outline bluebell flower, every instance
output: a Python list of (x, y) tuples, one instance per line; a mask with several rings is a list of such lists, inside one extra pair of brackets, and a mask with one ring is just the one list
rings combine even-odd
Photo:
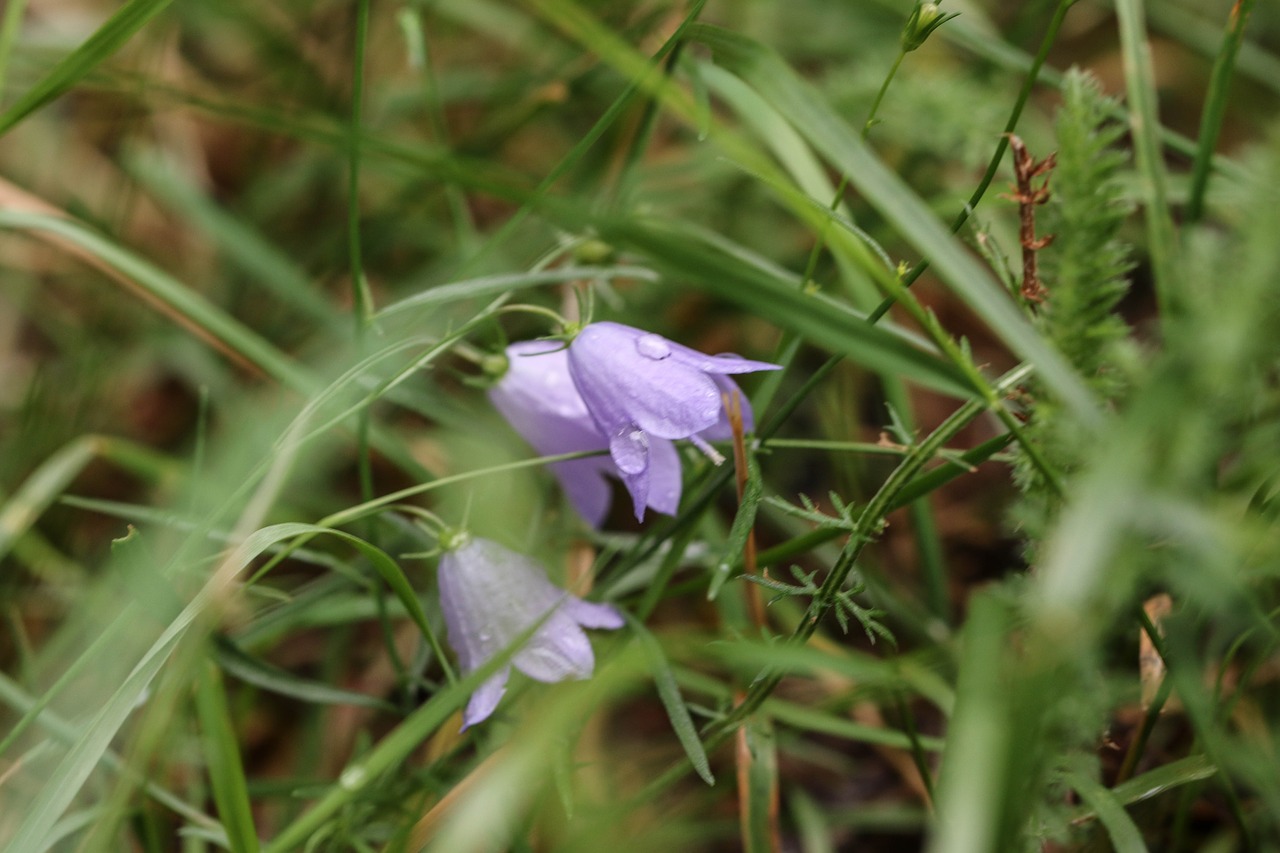
[[(656, 334), (613, 322), (599, 322), (585, 326), (568, 348), (568, 365), (573, 381), (592, 419), (607, 440), (611, 456), (631, 494), (637, 518), (641, 520), (655, 482), (657, 449), (663, 441), (688, 439), (719, 463), (723, 459), (706, 441), (730, 438), (731, 430), (722, 399), (740, 393), (735, 383), (725, 375), (779, 369), (779, 365), (749, 360), (733, 355), (710, 356), (670, 341)], [(745, 430), (752, 429), (752, 413), (744, 398), (741, 403)]]
[[(525, 341), (507, 347), (508, 369), (499, 382), (488, 392), (491, 401), (513, 427), (539, 454), (548, 455), (607, 449), (610, 444), (589, 413), (569, 373), (568, 354), (563, 345), (552, 341)], [(607, 513), (612, 494), (605, 475), (623, 477), (612, 458), (604, 455), (554, 463), (550, 466), (576, 511), (593, 526), (600, 526)], [(672, 441), (656, 440), (651, 448), (650, 487), (644, 503), (660, 513), (675, 514), (681, 495), (680, 459)]]
[(510, 646), (534, 626), (538, 626), (508, 664), (482, 683), (473, 693), (463, 714), (463, 730), (490, 717), (503, 695), (512, 665), (532, 678), (544, 682), (588, 678), (594, 670), (594, 655), (583, 628), (619, 629), (625, 623), (620, 613), (609, 605), (587, 602), (551, 584), (539, 563), (486, 539), (464, 536), (460, 545), (444, 553), (438, 571), (439, 594), (449, 642), (457, 655), (464, 676)]

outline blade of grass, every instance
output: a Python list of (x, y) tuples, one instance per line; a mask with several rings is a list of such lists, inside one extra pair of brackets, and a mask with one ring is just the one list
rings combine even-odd
[(0, 96), (4, 92), (12, 49), (20, 30), (27, 4), (27, 0), (9, 0), (5, 7), (3, 17), (0, 21)]
[(1076, 772), (1067, 774), (1067, 781), (1079, 794), (1086, 806), (1093, 810), (1106, 829), (1116, 853), (1148, 853), (1148, 849), (1137, 826), (1127, 812), (1123, 803), (1113, 790), (1108, 789), (1083, 773)]
[(1006, 738), (1008, 709), (1003, 699), (1000, 662), (1008, 639), (1009, 611), (997, 595), (985, 592), (975, 595), (965, 624), (955, 710), (950, 724), (937, 787), (937, 822), (926, 849), (931, 853), (979, 853), (1000, 848), (995, 834), (998, 821), (1002, 786), (1009, 782), (1004, 777), (1005, 755), (1010, 745)]
[(1047, 346), (1001, 286), (981, 266), (937, 218), (925, 203), (880, 161), (860, 137), (818, 93), (768, 48), (741, 35), (705, 25), (691, 27), (691, 37), (711, 47), (718, 61), (747, 82), (795, 127), (814, 147), (851, 178), (851, 182), (896, 230), (930, 261), (940, 275), (1014, 352), (1035, 366), (1042, 381), (1053, 390), (1083, 423), (1097, 425), (1100, 415), (1091, 393), (1059, 353)]
[(1158, 301), (1163, 312), (1176, 311), (1178, 295), (1177, 274), (1177, 236), (1168, 201), (1167, 180), (1160, 144), (1154, 73), (1149, 43), (1146, 36), (1143, 0), (1116, 0), (1128, 100), (1130, 108), (1129, 120), (1144, 207), (1149, 257)]
[(52, 237), (54, 241), (131, 289), (145, 301), (164, 313), (238, 363), (265, 374), (296, 390), (307, 390), (313, 385), (310, 377), (290, 359), (255, 333), (154, 265), (76, 220), (46, 213), (0, 209), (0, 228), (28, 231)]
[(873, 370), (891, 372), (924, 385), (960, 397), (971, 397), (974, 391), (962, 374), (948, 363), (909, 344), (902, 337), (869, 324), (857, 312), (821, 294), (809, 294), (755, 266), (681, 229), (630, 220), (601, 220), (597, 227), (604, 238), (629, 245), (646, 252), (654, 264), (681, 278), (695, 281), (699, 288), (740, 305), (832, 351), (840, 353)]
[(40, 81), (0, 114), (0, 137), (29, 115), (69, 90), (113, 54), (138, 31), (168, 6), (171, 0), (128, 0), (97, 30), (87, 40), (56, 64)]
[(125, 469), (158, 480), (159, 473), (174, 466), (172, 460), (147, 448), (122, 439), (93, 435), (76, 438), (42, 462), (0, 508), (0, 558), (7, 554), (17, 541), (94, 459), (105, 459)]
[(737, 732), (737, 760), (740, 824), (743, 848), (746, 853), (777, 853), (782, 849), (778, 828), (778, 769), (776, 740), (772, 723), (761, 715), (754, 715)]
[(1211, 161), (1224, 120), (1231, 81), (1249, 17), (1255, 0), (1237, 0), (1232, 7), (1220, 50), (1216, 56), (1202, 115), (1185, 216), (1189, 222), (1195, 222), (1202, 218), (1205, 194), (1211, 168)]
[(681, 694), (665, 653), (656, 638), (639, 622), (628, 615), (627, 620), (651, 674), (660, 699), (666, 711), (674, 732), (693, 768), (707, 785), (714, 786), (715, 782), (706, 752)]
[(225, 637), (217, 637), (212, 648), (212, 654), (219, 667), (232, 676), (261, 689), (311, 704), (343, 704), (394, 712), (395, 707), (389, 703), (370, 695), (340, 689), (323, 682), (304, 679), (249, 655), (233, 642)]
[(218, 667), (207, 661), (202, 664), (195, 695), (195, 703), (203, 735), (202, 742), (214, 798), (232, 853), (257, 853), (259, 846), (237, 740)]

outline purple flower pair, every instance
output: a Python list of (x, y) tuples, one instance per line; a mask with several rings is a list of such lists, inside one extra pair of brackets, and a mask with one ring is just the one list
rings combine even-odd
[(505, 666), (484, 681), (473, 693), (463, 714), (463, 730), (484, 720), (494, 711), (505, 691), (512, 665), (536, 680), (554, 683), (568, 678), (585, 679), (592, 674), (594, 663), (592, 648), (582, 628), (617, 629), (623, 625), (622, 615), (609, 605), (586, 602), (551, 584), (539, 563), (485, 539), (466, 537), (461, 545), (443, 555), (438, 572), (440, 601), (451, 645), (456, 652), (464, 675), (475, 670), (533, 629), (533, 633)]
[[(553, 470), (576, 509), (592, 525), (602, 523), (611, 497), (606, 475), (619, 475), (632, 495), (637, 519), (642, 520), (646, 507), (671, 515), (677, 511), (681, 490), (680, 460), (673, 441), (687, 438), (719, 462), (719, 456), (707, 442), (732, 437), (723, 399), (739, 392), (728, 374), (777, 369), (776, 365), (729, 356), (708, 356), (629, 326), (604, 322), (585, 327), (567, 349), (554, 342), (522, 342), (507, 347), (509, 370), (489, 394), (494, 404), (536, 450), (545, 455), (608, 449), (609, 455), (554, 463)], [(624, 618), (611, 606), (586, 602), (552, 585), (539, 564), (488, 540), (465, 538), (447, 545), (438, 572), (440, 600), (450, 639), (464, 673), (472, 672), (532, 631), (508, 664), (475, 689), (464, 712), (464, 729), (489, 717), (502, 698), (512, 665), (536, 680), (550, 682), (590, 676), (595, 662), (584, 628), (620, 628)], [(752, 430), (751, 409), (742, 401), (743, 429)]]
[[(708, 356), (654, 334), (610, 321), (586, 326), (565, 351), (550, 342), (522, 342), (508, 347), (509, 371), (489, 393), (496, 407), (537, 451), (546, 455), (608, 448), (611, 456), (556, 463), (553, 469), (574, 506), (588, 522), (599, 526), (608, 510), (609, 491), (604, 474), (619, 475), (632, 495), (636, 517), (642, 521), (646, 507), (673, 515), (679, 504), (681, 485), (679, 458), (672, 441), (687, 438), (714, 459), (721, 459), (707, 442), (732, 438), (722, 399), (740, 392), (727, 374), (779, 369), (777, 365), (744, 359), (733, 355)], [(752, 429), (752, 412), (744, 400), (742, 404), (744, 430)]]

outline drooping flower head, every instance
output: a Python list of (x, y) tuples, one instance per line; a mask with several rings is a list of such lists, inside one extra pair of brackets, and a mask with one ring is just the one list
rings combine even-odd
[[(567, 351), (555, 341), (526, 341), (510, 345), (506, 350), (508, 367), (500, 382), (488, 391), (491, 401), (518, 433), (540, 454), (549, 455), (607, 449), (610, 443), (594, 422), (570, 375)], [(595, 527), (604, 521), (610, 502), (610, 490), (605, 475), (623, 476), (613, 460), (608, 455), (553, 463), (551, 468), (578, 514)], [(652, 448), (651, 485), (645, 503), (656, 511), (674, 515), (678, 507), (681, 493), (681, 474), (678, 454), (671, 441), (657, 440)]]
[(538, 626), (507, 665), (483, 682), (473, 693), (463, 714), (463, 731), (491, 715), (505, 691), (512, 665), (538, 681), (555, 682), (570, 678), (585, 679), (593, 673), (594, 655), (583, 628), (617, 629), (625, 623), (620, 613), (609, 605), (586, 602), (549, 582), (541, 565), (531, 559), (511, 551), (490, 540), (463, 536), (459, 545), (442, 556), (438, 572), (440, 602), (446, 624), (448, 640), (457, 655), (464, 676), (510, 646), (534, 626)]
[[(655, 449), (660, 441), (689, 439), (716, 460), (720, 458), (705, 440), (727, 438), (731, 433), (722, 398), (738, 393), (737, 385), (726, 375), (778, 369), (779, 365), (749, 360), (733, 355), (709, 356), (652, 333), (613, 322), (596, 322), (583, 328), (568, 349), (568, 368), (589, 414), (608, 441), (609, 451), (633, 498), (637, 519), (641, 519), (655, 481)], [(752, 429), (750, 405), (742, 401), (744, 429)]]

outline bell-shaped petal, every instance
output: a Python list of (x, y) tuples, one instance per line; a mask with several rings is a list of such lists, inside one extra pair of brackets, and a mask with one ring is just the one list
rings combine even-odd
[[(570, 374), (592, 419), (607, 438), (611, 455), (633, 497), (637, 518), (642, 519), (645, 505), (652, 505), (650, 498), (659, 464), (656, 460), (658, 440), (691, 439), (705, 447), (704, 439), (728, 438), (730, 433), (722, 399), (737, 392), (737, 386), (725, 375), (775, 369), (780, 366), (730, 355), (710, 356), (636, 328), (612, 322), (598, 322), (584, 327), (567, 350)], [(744, 400), (740, 401), (747, 430), (752, 422), (750, 406)]]
[[(506, 351), (509, 365), (506, 374), (489, 392), (490, 400), (520, 435), (540, 454), (548, 455), (608, 449), (611, 442), (598, 428), (570, 375), (567, 350), (555, 341), (526, 341), (510, 345)], [(577, 512), (593, 526), (600, 526), (607, 513), (612, 494), (605, 475), (616, 476), (626, 481), (628, 474), (612, 457), (600, 456), (554, 463), (550, 467)], [(679, 504), (681, 487), (679, 459), (673, 446), (655, 450), (662, 459), (653, 466), (654, 487), (647, 491), (653, 496), (646, 505), (660, 512), (673, 515)]]
[[(443, 555), (438, 572), (439, 595), (450, 644), (456, 652), (463, 674), (469, 673), (521, 639), (532, 628), (537, 627), (513, 656), (511, 663), (530, 677), (546, 682), (590, 677), (595, 659), (582, 627), (615, 629), (624, 625), (622, 615), (609, 605), (584, 601), (551, 584), (539, 563), (486, 539), (470, 538), (462, 546)], [(509, 665), (490, 677), (472, 694), (463, 716), (463, 730), (489, 717), (502, 697), (510, 670)]]

